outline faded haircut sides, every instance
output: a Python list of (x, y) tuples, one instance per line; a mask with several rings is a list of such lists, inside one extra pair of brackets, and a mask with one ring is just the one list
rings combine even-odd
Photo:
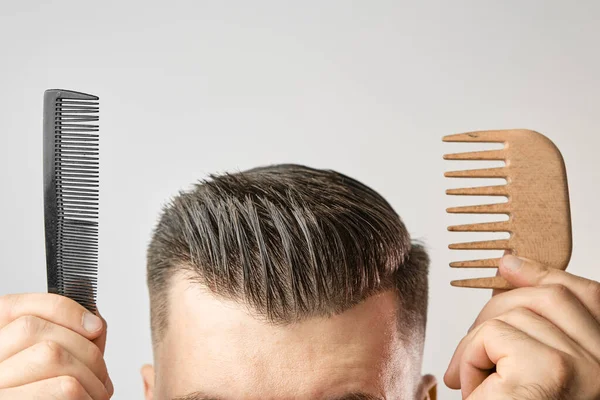
[(153, 233), (147, 254), (147, 281), (150, 295), (152, 338), (155, 345), (160, 342), (168, 326), (168, 294), (171, 278), (181, 271), (216, 296), (245, 304), (260, 317), (273, 324), (289, 324), (310, 318), (339, 314), (375, 294), (390, 289), (396, 290), (402, 308), (401, 325), (406, 334), (424, 334), (427, 312), (429, 259), (422, 246), (411, 243), (410, 237), (399, 216), (381, 195), (358, 181), (335, 171), (318, 169), (292, 164), (280, 164), (256, 168), (241, 172), (213, 175), (197, 184), (190, 191), (181, 192), (165, 206)]

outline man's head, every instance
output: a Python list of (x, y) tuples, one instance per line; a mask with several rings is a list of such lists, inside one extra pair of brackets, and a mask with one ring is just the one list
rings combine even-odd
[(361, 394), (388, 400), (422, 398), (433, 381), (419, 377), (426, 319), (428, 258), (422, 247), (413, 244), (400, 218), (379, 194), (353, 179), (331, 170), (320, 170), (298, 165), (285, 164), (258, 168), (238, 173), (214, 176), (175, 198), (164, 209), (148, 249), (148, 280), (155, 361), (155, 370), (148, 366), (143, 369), (147, 395), (155, 400), (190, 399), (362, 399)]

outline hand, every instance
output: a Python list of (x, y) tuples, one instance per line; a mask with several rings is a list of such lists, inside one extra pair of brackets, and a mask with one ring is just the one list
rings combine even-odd
[(106, 335), (106, 321), (90, 313), (83, 307), (74, 301), (65, 297), (53, 294), (20, 294), (0, 296), (0, 400), (26, 400), (41, 399), (66, 400), (108, 400), (114, 392), (103, 357)]
[(499, 270), (501, 275), (517, 288), (494, 296), (483, 309), (465, 337), (458, 346), (443, 379), (448, 387), (462, 390), (462, 396), (470, 400), (489, 399), (543, 399), (600, 400), (600, 283), (582, 278), (557, 269), (548, 269), (533, 261), (508, 255), (502, 258)]

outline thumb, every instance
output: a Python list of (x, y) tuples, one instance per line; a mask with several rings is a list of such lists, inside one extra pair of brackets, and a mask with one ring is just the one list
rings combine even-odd
[[(504, 293), (511, 289), (493, 289), (492, 292), (492, 297)], [(502, 276), (500, 272), (500, 268), (499, 267), (496, 271), (496, 276)], [(505, 250), (504, 253), (504, 255), (508, 255), (512, 253), (511, 252), (510, 250)]]
[(96, 309), (96, 315), (102, 320), (104, 327), (100, 336), (94, 340), (93, 341), (93, 342), (101, 351), (103, 355), (104, 355), (106, 343), (108, 326), (107, 328), (107, 321), (103, 318), (98, 309), (97, 307)]
[(500, 377), (497, 373), (493, 373), (484, 380), (465, 400), (487, 400), (504, 399), (511, 398), (505, 391)]
[(523, 257), (519, 257), (512, 255), (505, 255), (500, 259), (499, 269), (500, 275), (506, 279), (510, 283), (516, 287), (536, 286), (549, 272), (549, 268), (535, 261)]

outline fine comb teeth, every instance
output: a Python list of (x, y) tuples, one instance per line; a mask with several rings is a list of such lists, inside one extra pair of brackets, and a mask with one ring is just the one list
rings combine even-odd
[[(450, 226), (447, 230), (458, 232), (509, 232), (511, 236), (507, 239), (451, 244), (448, 248), (459, 250), (499, 250), (538, 261), (549, 267), (565, 270), (571, 257), (572, 244), (569, 200), (566, 171), (562, 155), (556, 146), (544, 135), (530, 130), (502, 130), (473, 132), (446, 136), (442, 140), (450, 142), (504, 143), (504, 149), (451, 154), (444, 155), (445, 160), (474, 160), (505, 161), (504, 167), (447, 172), (444, 176), (452, 178), (503, 178), (508, 182), (504, 185), (451, 189), (445, 192), (449, 195), (486, 196), (503, 196), (509, 200), (504, 203), (447, 208), (447, 213), (468, 214), (506, 214), (510, 218), (506, 221)], [(451, 281), (452, 286), (480, 288), (511, 289), (511, 285), (500, 276)], [(499, 257), (481, 260), (453, 262), (449, 266), (457, 268), (498, 268)]]
[(98, 134), (99, 108), (98, 97), (82, 93), (63, 90), (47, 90), (44, 94), (44, 202), (48, 291), (69, 297), (93, 312), (96, 308), (97, 263), (98, 253), (99, 149)]

